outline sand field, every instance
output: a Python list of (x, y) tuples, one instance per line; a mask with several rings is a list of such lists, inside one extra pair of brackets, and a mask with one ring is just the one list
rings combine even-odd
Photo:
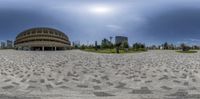
[(79, 50), (61, 51), (26, 51), (4, 50), (0, 50), (0, 99), (200, 99), (200, 53), (188, 54), (177, 53), (174, 51), (155, 50), (141, 53), (119, 54), (101, 54), (88, 52), (84, 52)]

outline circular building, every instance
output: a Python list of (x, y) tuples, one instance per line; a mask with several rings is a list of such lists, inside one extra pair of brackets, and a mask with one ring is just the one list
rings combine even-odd
[(42, 28), (34, 28), (26, 30), (17, 35), (16, 39), (14, 43), (16, 49), (19, 50), (62, 50), (69, 49), (71, 48), (69, 39), (67, 35), (66, 35), (62, 32), (58, 30), (50, 28), (46, 28), (40, 27)]

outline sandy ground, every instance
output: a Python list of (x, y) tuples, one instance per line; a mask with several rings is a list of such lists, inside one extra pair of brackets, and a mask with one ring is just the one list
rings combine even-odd
[(188, 54), (177, 53), (174, 51), (159, 51), (159, 50), (140, 53), (126, 54), (100, 54), (87, 52), (83, 52), (78, 50), (64, 51), (59, 51), (55, 52), (51, 51), (44, 52), (28, 51), (0, 50), (0, 99), (200, 99), (200, 53)]

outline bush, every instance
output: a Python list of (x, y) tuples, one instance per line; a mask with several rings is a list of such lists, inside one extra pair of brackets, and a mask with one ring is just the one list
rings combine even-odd
[(86, 47), (85, 45), (81, 45), (80, 49), (84, 50)]
[(186, 45), (184, 44), (185, 43), (181, 44), (181, 47), (182, 51), (189, 51), (190, 49), (190, 47)]
[(145, 45), (141, 43), (134, 43), (133, 46), (133, 50), (138, 51), (144, 51), (145, 49)]

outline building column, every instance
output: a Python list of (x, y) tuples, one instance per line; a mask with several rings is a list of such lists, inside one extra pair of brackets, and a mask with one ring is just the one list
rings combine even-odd
[(55, 52), (57, 50), (56, 46), (55, 48)]
[(42, 46), (42, 51), (44, 51), (44, 46)]

